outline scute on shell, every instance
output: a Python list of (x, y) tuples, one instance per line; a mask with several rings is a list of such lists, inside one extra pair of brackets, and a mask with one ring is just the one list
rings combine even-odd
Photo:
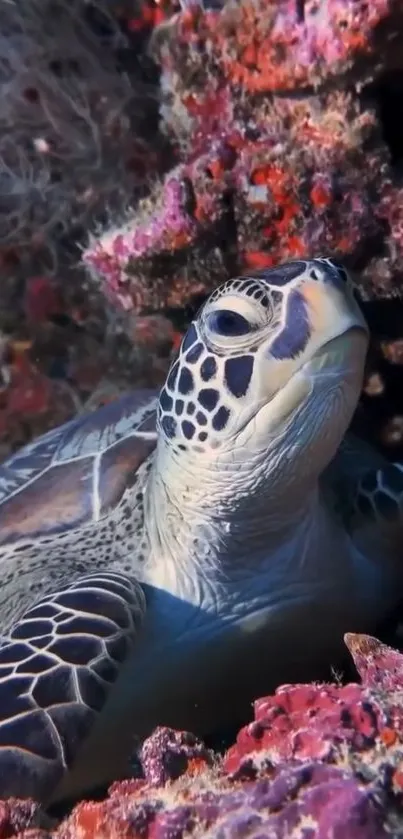
[(125, 490), (132, 485), (138, 468), (156, 447), (156, 390), (143, 390), (123, 397), (103, 407), (94, 413), (80, 417), (61, 427), (50, 432), (16, 454), (0, 467), (0, 545), (6, 545), (22, 539), (31, 539), (41, 535), (58, 533), (84, 524), (91, 519), (103, 516), (118, 504)]

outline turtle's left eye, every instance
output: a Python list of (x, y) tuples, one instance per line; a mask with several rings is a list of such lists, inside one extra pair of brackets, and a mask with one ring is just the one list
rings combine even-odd
[(210, 330), (222, 336), (238, 336), (248, 334), (253, 328), (249, 321), (242, 315), (235, 311), (227, 309), (222, 309), (210, 312), (207, 318), (207, 322)]

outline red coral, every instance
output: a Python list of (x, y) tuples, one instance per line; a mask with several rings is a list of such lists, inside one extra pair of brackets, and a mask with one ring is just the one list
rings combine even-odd
[(403, 656), (370, 636), (347, 634), (346, 640), (362, 679), (362, 684), (350, 684), (345, 686), (325, 685), (291, 685), (280, 687), (273, 696), (255, 702), (255, 721), (240, 731), (235, 744), (227, 753), (224, 763), (225, 770), (232, 773), (250, 771), (251, 756), (255, 766), (260, 753), (271, 766), (291, 760), (319, 759), (328, 762), (338, 762), (345, 754), (374, 762), (377, 755), (384, 755), (386, 749), (403, 746), (403, 706), (402, 702)]
[(328, 0), (324, 5), (312, 0), (303, 3), (303, 14), (299, 13), (298, 3), (293, 0), (262, 0), (258, 2), (244, 1), (238, 4), (230, 4), (220, 13), (209, 12), (203, 16), (195, 6), (178, 20), (179, 39), (188, 43), (190, 49), (202, 53), (200, 47), (207, 42), (209, 59), (232, 84), (240, 85), (247, 93), (289, 91), (323, 83), (330, 77), (345, 72), (362, 56), (371, 57), (379, 46), (375, 38), (378, 26), (391, 14), (394, 4), (391, 0), (379, 0), (370, 4), (353, 0)]
[(32, 277), (28, 280), (25, 293), (24, 302), (25, 313), (27, 320), (36, 323), (46, 321), (51, 317), (55, 315), (60, 314), (63, 310), (60, 291), (53, 281), (49, 277), (43, 276), (38, 277)]
[(236, 743), (226, 756), (225, 765), (227, 771), (234, 772), (239, 769), (244, 758), (252, 753), (264, 752), (265, 759), (275, 765), (291, 759), (302, 760), (310, 759), (332, 760), (339, 756), (342, 745), (357, 753), (374, 747), (382, 730), (388, 727), (388, 719), (375, 701), (371, 702), (360, 685), (349, 685), (342, 687), (324, 685), (320, 687), (314, 686), (298, 685), (281, 687), (274, 696), (259, 700), (255, 704), (255, 721), (240, 731)]
[[(402, 190), (393, 184), (386, 150), (382, 141), (377, 114), (365, 108), (353, 88), (390, 63), (396, 64), (395, 34), (402, 23), (402, 7), (393, 0), (379, 0), (371, 4), (333, 0), (319, 7), (313, 0), (303, 3), (303, 20), (297, 3), (286, 0), (254, 3), (244, 0), (215, 12), (194, 4), (155, 31), (154, 50), (162, 65), (163, 87), (170, 94), (162, 109), (165, 130), (173, 139), (181, 161), (139, 206), (123, 228), (109, 229), (87, 248), (83, 259), (94, 275), (102, 278), (105, 294), (134, 313), (180, 304), (191, 295), (206, 294), (230, 274), (275, 264), (289, 258), (328, 253), (346, 258), (352, 268), (358, 261), (368, 287), (371, 272), (378, 276), (379, 266), (372, 254), (375, 242), (389, 258), (383, 261), (386, 282), (403, 268)], [(283, 96), (297, 89), (298, 97)], [(337, 76), (337, 89), (328, 82)]]
[(179, 7), (175, 1), (165, 0), (154, 2), (154, 0), (142, 0), (134, 5), (137, 7), (134, 12), (124, 14), (123, 9), (118, 9), (117, 14), (125, 24), (129, 32), (135, 33), (145, 31), (149, 31), (154, 27), (160, 25), (171, 17), (173, 13), (178, 11)]
[(48, 408), (51, 390), (51, 385), (49, 380), (38, 371), (28, 358), (26, 354), (24, 352), (16, 354), (12, 367), (11, 380), (7, 396), (7, 410), (10, 415), (24, 415), (35, 414), (43, 412)]

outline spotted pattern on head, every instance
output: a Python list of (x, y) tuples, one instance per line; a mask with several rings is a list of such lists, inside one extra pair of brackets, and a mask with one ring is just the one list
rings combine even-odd
[(219, 447), (228, 433), (232, 418), (243, 409), (253, 389), (254, 377), (258, 376), (259, 358), (264, 354), (275, 361), (289, 361), (295, 359), (305, 351), (315, 327), (308, 299), (300, 290), (307, 285), (329, 285), (341, 288), (351, 282), (342, 264), (328, 258), (310, 260), (299, 260), (227, 281), (212, 293), (187, 331), (178, 354), (171, 367), (159, 399), (158, 422), (159, 431), (172, 447), (197, 451)]

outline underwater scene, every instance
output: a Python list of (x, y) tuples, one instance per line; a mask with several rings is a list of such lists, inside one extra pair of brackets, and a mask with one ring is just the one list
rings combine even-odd
[(0, 839), (386, 839), (403, 837), (403, 1), (390, 0), (0, 0)]

